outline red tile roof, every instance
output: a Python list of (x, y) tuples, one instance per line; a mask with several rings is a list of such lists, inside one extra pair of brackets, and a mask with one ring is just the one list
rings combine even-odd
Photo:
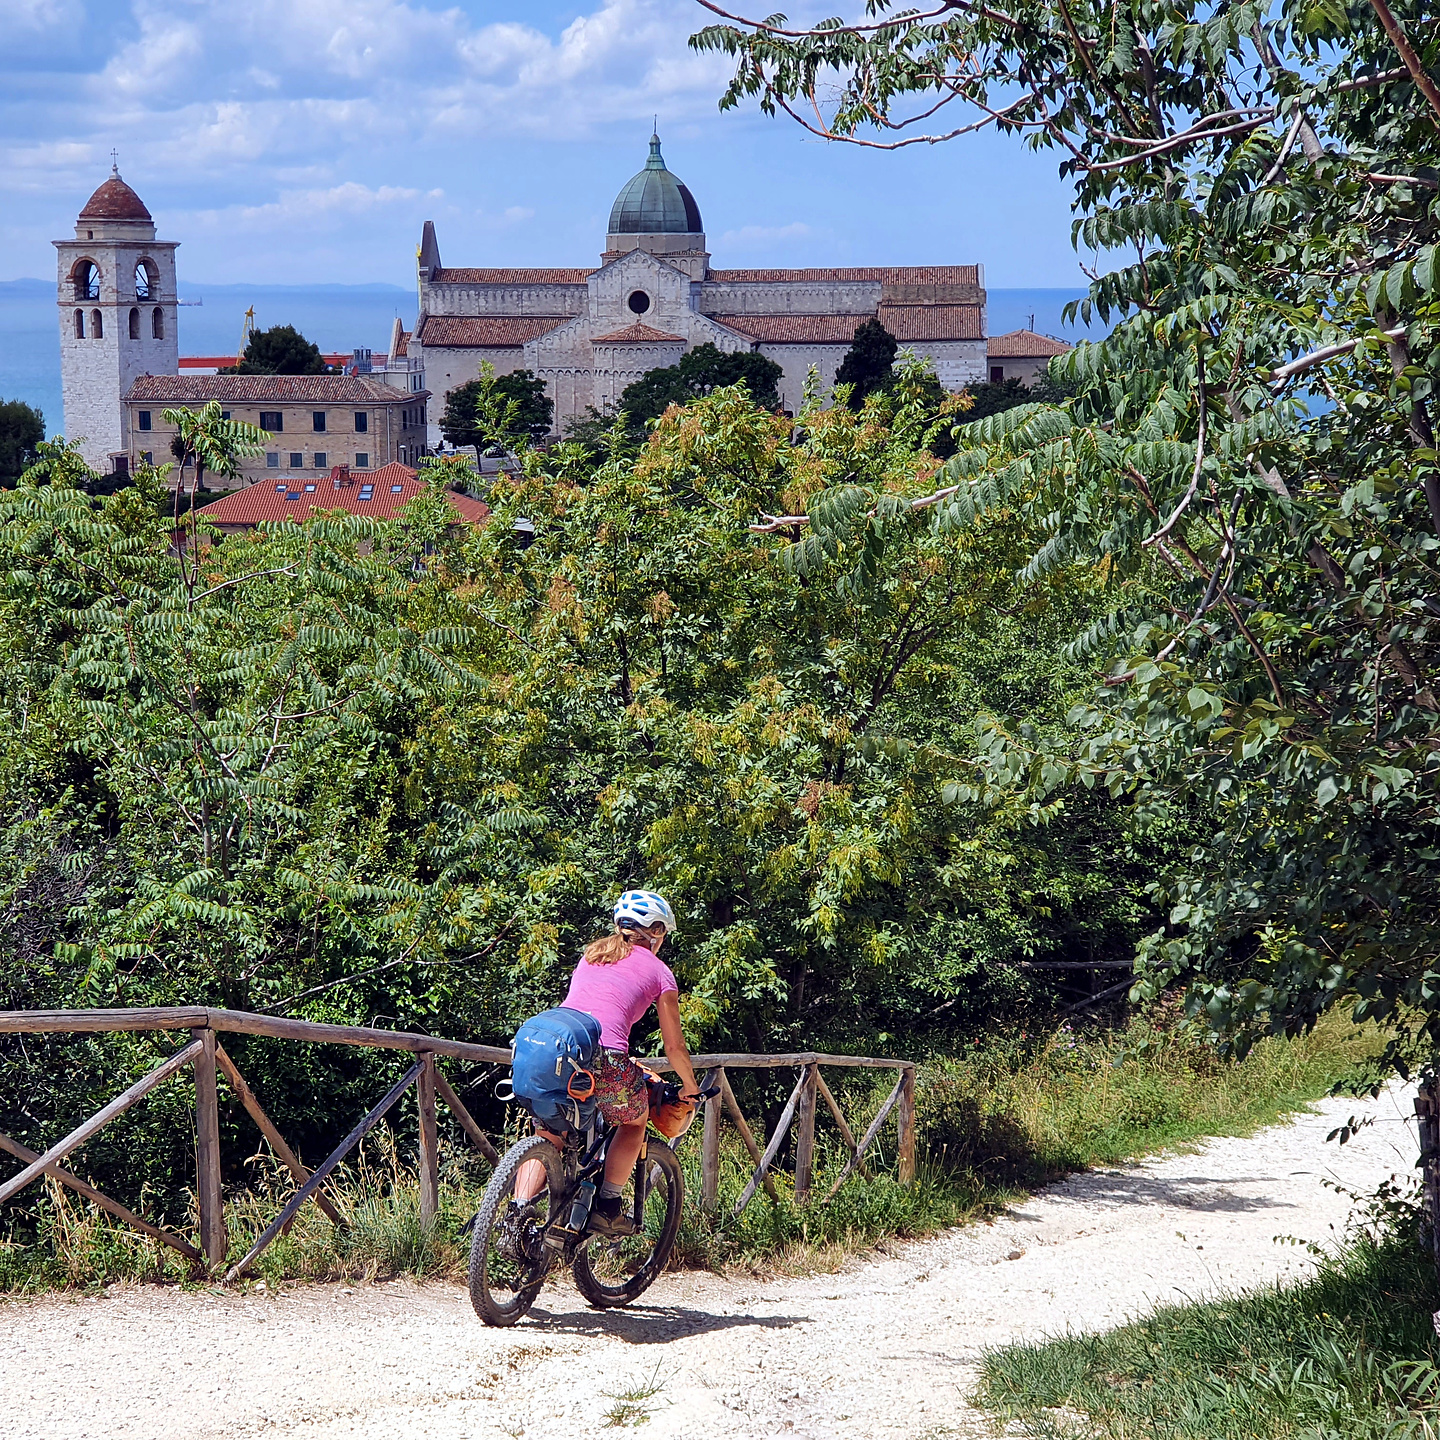
[(870, 317), (862, 314), (838, 315), (723, 315), (710, 317), (726, 327), (761, 343), (824, 344), (850, 345), (857, 327)]
[(119, 177), (118, 173), (113, 173), (91, 196), (79, 214), (79, 220), (110, 220), (151, 221), (152, 216), (135, 191)]
[(973, 265), (957, 266), (920, 266), (836, 267), (801, 269), (751, 269), (711, 270), (707, 278), (718, 283), (756, 283), (866, 281), (893, 284), (960, 285), (979, 286), (978, 267)]
[(620, 344), (667, 342), (668, 343), (684, 343), (684, 337), (673, 335), (637, 321), (619, 330), (594, 338), (593, 343)]
[(426, 315), (420, 325), (418, 339), (425, 348), (516, 348), (563, 324), (573, 316), (452, 316)]
[[(721, 315), (711, 317), (724, 325), (764, 344), (851, 344), (856, 329), (870, 317), (862, 314), (824, 315)], [(973, 340), (983, 338), (982, 311), (979, 305), (880, 305), (877, 318), (900, 343), (928, 340)]]
[(411, 332), (402, 329), (399, 334), (397, 343), (395, 349), (395, 355), (397, 358), (408, 354), (408, 345), (411, 338)]
[[(306, 520), (313, 509), (342, 509), (350, 513), (390, 520), (425, 487), (414, 469), (394, 461), (371, 473), (335, 466), (326, 477), (308, 481), (295, 477), (288, 481), (261, 480), (203, 506), (198, 514), (221, 527), (250, 527), (269, 522)], [(450, 490), (446, 495), (463, 524), (481, 524), (490, 514), (487, 504)], [(370, 487), (370, 499), (362, 499), (362, 487)]]
[(980, 305), (888, 305), (881, 303), (877, 318), (900, 343), (922, 340), (975, 340), (983, 338), (983, 313)]
[(432, 282), (507, 285), (556, 284), (563, 285), (583, 285), (595, 270), (588, 268), (442, 268), (433, 272)]
[(1066, 342), (1022, 328), (999, 336), (991, 337), (988, 342), (988, 355), (992, 358), (1047, 358), (1068, 353), (1073, 347)]
[(172, 402), (183, 404), (205, 403), (211, 400), (234, 403), (312, 402), (410, 405), (429, 395), (429, 391), (403, 392), (375, 377), (356, 375), (286, 376), (254, 375), (195, 375), (161, 376), (144, 375), (135, 380), (124, 398), (128, 401)]

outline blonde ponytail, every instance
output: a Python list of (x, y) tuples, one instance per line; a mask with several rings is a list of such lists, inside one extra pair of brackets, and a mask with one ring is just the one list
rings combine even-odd
[(583, 951), (583, 960), (591, 964), (598, 965), (614, 964), (628, 954), (635, 941), (617, 930), (611, 934), (597, 939), (589, 943)]

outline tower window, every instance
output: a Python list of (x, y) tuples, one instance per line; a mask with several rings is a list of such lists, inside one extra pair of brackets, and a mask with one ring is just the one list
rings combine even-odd
[(90, 320), (90, 339), (103, 339), (103, 323), (101, 311), (96, 309), (91, 311)]
[(266, 452), (266, 468), (274, 469), (278, 469), (280, 464), (279, 452)]
[(370, 462), (369, 452), (357, 452), (355, 455), (355, 467), (361, 469), (369, 468)]
[(140, 313), (138, 309), (132, 307), (129, 313), (129, 337), (132, 341), (141, 339), (140, 328)]
[(355, 429), (356, 433), (368, 433), (368, 412), (362, 412), (355, 413)]
[(314, 452), (313, 457), (313, 467), (319, 469), (328, 468), (328, 460), (326, 452)]
[(322, 411), (316, 411), (312, 413), (312, 424), (314, 433), (326, 433), (326, 412)]
[(74, 298), (85, 300), (98, 300), (100, 296), (100, 273), (94, 262), (87, 259), (77, 262), (72, 271), (72, 277), (74, 289)]
[(77, 309), (74, 313), (74, 328), (75, 338), (80, 339), (85, 339), (85, 332), (84, 315), (83, 311)]
[(158, 289), (157, 278), (151, 262), (147, 260), (141, 260), (136, 266), (134, 274), (136, 297), (141, 300), (149, 300), (155, 298)]
[(303, 454), (300, 452), (289, 452), (289, 468), (294, 469), (303, 467)]
[(259, 417), (260, 428), (272, 433), (283, 433), (283, 412), (269, 412), (261, 411)]
[(152, 429), (152, 412), (148, 410), (141, 410), (137, 412), (137, 426), (139, 430), (147, 432)]
[(629, 296), (627, 302), (629, 309), (637, 316), (648, 312), (651, 306), (651, 299), (647, 293), (641, 290), (635, 290)]
[(152, 338), (165, 339), (164, 320), (163, 308), (156, 306), (152, 314)]

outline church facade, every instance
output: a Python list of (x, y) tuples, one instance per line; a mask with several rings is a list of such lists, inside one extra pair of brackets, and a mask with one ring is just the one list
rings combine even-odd
[(686, 351), (708, 342), (725, 351), (755, 350), (782, 366), (781, 401), (790, 413), (798, 411), (811, 367), (828, 389), (860, 323), (876, 317), (904, 348), (931, 362), (941, 383), (953, 391), (986, 379), (986, 305), (982, 265), (712, 270), (699, 209), (689, 189), (665, 166), (658, 137), (652, 136), (647, 164), (621, 191), (612, 208), (604, 250), (595, 269), (446, 268), (433, 224), (425, 222), (419, 256), (419, 318), (408, 349), (439, 402), (431, 407), (430, 442), (439, 445), (438, 419), (445, 393), (477, 377), (487, 361), (499, 375), (525, 368), (544, 381), (554, 405), (554, 426), (560, 434), (572, 418), (612, 408), (625, 388), (650, 370), (675, 364)]

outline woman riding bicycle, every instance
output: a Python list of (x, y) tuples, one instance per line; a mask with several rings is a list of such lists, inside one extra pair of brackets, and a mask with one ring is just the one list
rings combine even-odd
[[(630, 1030), (654, 1003), (665, 1053), (682, 1084), (681, 1100), (697, 1103), (698, 1089), (680, 1021), (677, 981), (658, 955), (667, 936), (677, 927), (673, 909), (658, 893), (630, 889), (615, 902), (613, 933), (587, 944), (562, 1005), (591, 1014), (602, 1026), (594, 1073), (600, 1112), (617, 1129), (606, 1152), (603, 1180), (590, 1213), (588, 1230), (601, 1235), (625, 1235), (634, 1229), (630, 1217), (624, 1214), (623, 1187), (633, 1172), (643, 1144), (649, 1111), (646, 1075), (629, 1055)], [(546, 1169), (539, 1161), (528, 1161), (516, 1176), (515, 1200), (523, 1205), (546, 1186)], [(535, 1130), (560, 1148), (564, 1140), (536, 1123)]]

